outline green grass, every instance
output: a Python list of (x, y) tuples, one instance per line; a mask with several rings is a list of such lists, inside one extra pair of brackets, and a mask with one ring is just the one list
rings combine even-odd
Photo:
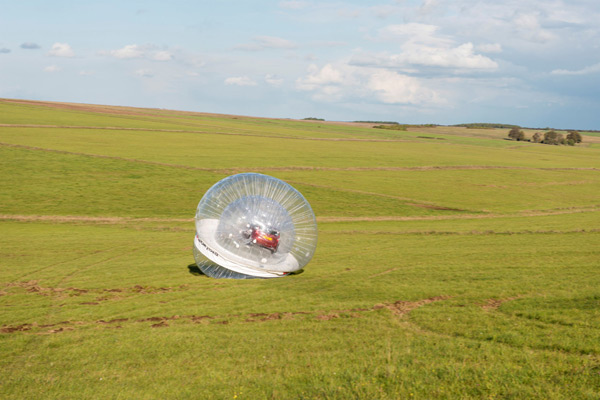
[[(0, 151), (0, 398), (66, 398), (381, 399), (533, 398), (546, 399), (600, 399), (600, 148), (552, 146), (509, 142), (492, 130), (441, 127), (397, 133), (357, 126), (104, 107), (86, 107), (0, 101), (0, 125)], [(290, 182), (308, 198), (319, 220), (319, 243), (316, 255), (301, 274), (274, 280), (213, 280), (197, 273), (192, 255), (193, 217), (197, 203), (210, 186), (229, 174), (247, 170), (266, 173)], [(60, 129), (14, 125), (62, 125)], [(417, 136), (442, 137), (446, 140), (424, 139)], [(116, 130), (91, 127), (137, 128)]]

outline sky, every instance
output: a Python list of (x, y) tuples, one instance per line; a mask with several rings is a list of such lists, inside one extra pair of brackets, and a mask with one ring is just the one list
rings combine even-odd
[(478, 122), (516, 124), (527, 128), (600, 129), (600, 2), (596, 0), (478, 0), (252, 1), (154, 0), (52, 1), (21, 0), (2, 3), (0, 7), (0, 98), (10, 98), (158, 108), (278, 118), (320, 118), (339, 121), (392, 121), (411, 124), (428, 123), (446, 125)]

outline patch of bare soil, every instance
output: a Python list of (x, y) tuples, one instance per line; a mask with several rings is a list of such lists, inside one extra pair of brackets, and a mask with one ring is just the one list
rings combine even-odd
[(392, 313), (398, 317), (401, 317), (413, 310), (427, 304), (451, 298), (447, 296), (436, 296), (430, 298), (418, 301), (398, 301), (391, 303), (385, 303), (374, 306), (374, 309), (386, 308), (393, 312)]
[(511, 297), (503, 299), (496, 299), (492, 298), (486, 300), (485, 304), (481, 305), (482, 309), (486, 311), (494, 311), (500, 308), (503, 304), (507, 302), (516, 300), (522, 297), (523, 296), (514, 296), (516, 297)]
[(22, 332), (30, 330), (35, 326), (31, 324), (19, 324), (21, 325), (7, 326), (0, 327), (0, 333), (5, 333)]
[(116, 319), (113, 319), (108, 321), (100, 320), (97, 321), (97, 324), (111, 324), (124, 322), (129, 321), (129, 318), (120, 318)]
[(246, 316), (249, 317), (245, 319), (245, 322), (261, 322), (266, 321), (286, 319), (286, 320), (293, 319), (295, 315), (302, 314), (306, 314), (303, 312), (277, 312), (275, 313), (251, 313)]
[(181, 318), (179, 315), (173, 315), (175, 316), (165, 317), (150, 317), (138, 320), (136, 321), (139, 322), (148, 322), (146, 321), (152, 322), (156, 322), (158, 321), (163, 322), (169, 320), (177, 320)]
[(192, 322), (197, 323), (205, 323), (215, 318), (215, 317), (207, 315), (201, 315), (199, 316), (194, 315), (190, 316), (184, 317), (190, 319)]
[(323, 321), (328, 321), (334, 319), (340, 318), (340, 315), (336, 313), (331, 313), (327, 314), (320, 314), (316, 316), (316, 319)]
[(61, 328), (53, 329), (48, 331), (42, 332), (38, 332), (38, 334), (42, 335), (53, 334), (67, 331), (71, 331), (75, 328), (69, 327), (59, 327)]
[[(73, 330), (74, 329), (73, 325), (82, 325), (83, 323), (79, 322), (65, 321), (52, 324), (39, 324), (35, 322), (15, 325), (7, 325), (0, 327), (0, 333), (6, 333), (23, 332), (32, 331), (36, 334), (50, 334)], [(40, 329), (45, 329), (48, 328), (54, 328), (49, 330), (44, 331), (40, 331)]]
[(49, 296), (55, 294), (64, 297), (69, 297), (80, 296), (89, 292), (89, 289), (81, 289), (72, 287), (64, 288), (60, 288), (44, 287), (39, 285), (37, 280), (32, 280), (24, 282), (14, 282), (6, 284), (6, 288), (13, 287), (23, 288), (26, 292), (45, 296)]
[[(95, 306), (100, 304), (101, 302), (119, 300), (136, 295), (149, 295), (187, 290), (187, 285), (182, 285), (175, 287), (156, 287), (137, 285), (131, 287), (115, 288), (84, 289), (71, 287), (64, 288), (56, 287), (45, 287), (40, 285), (36, 279), (24, 282), (14, 282), (6, 284), (5, 288), (21, 288), (27, 293), (45, 296), (51, 296), (56, 299), (62, 299), (78, 297), (84, 295), (93, 295), (96, 297), (92, 300), (88, 300), (78, 303), (81, 305)], [(3, 293), (10, 295), (8, 291)]]

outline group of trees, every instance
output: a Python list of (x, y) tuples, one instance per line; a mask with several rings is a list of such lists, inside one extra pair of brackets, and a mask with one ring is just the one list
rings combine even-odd
[(555, 145), (568, 145), (573, 146), (578, 143), (582, 143), (582, 137), (580, 133), (576, 131), (569, 131), (565, 138), (562, 134), (552, 130), (545, 132), (542, 137), (542, 132), (536, 132), (530, 139), (526, 139), (524, 132), (518, 127), (514, 127), (509, 131), (508, 136), (510, 139), (520, 141), (529, 141), (535, 143), (539, 143)]

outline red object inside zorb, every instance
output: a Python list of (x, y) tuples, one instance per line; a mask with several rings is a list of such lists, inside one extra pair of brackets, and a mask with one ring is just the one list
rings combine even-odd
[(251, 242), (248, 244), (255, 244), (271, 251), (271, 253), (275, 253), (277, 250), (279, 245), (280, 233), (276, 230), (267, 230), (259, 224), (252, 224), (247, 234), (248, 237), (251, 238)]

